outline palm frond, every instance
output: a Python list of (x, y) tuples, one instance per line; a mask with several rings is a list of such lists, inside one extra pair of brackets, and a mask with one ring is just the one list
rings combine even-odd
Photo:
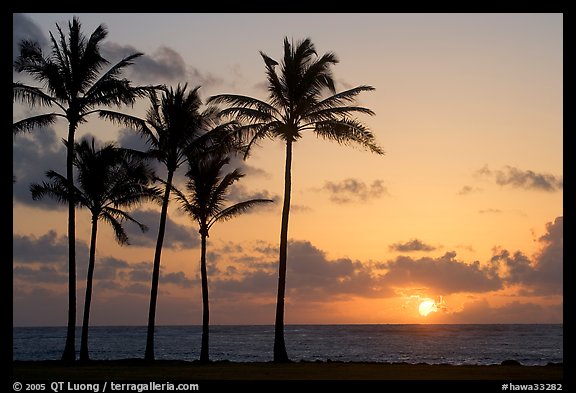
[(211, 228), (212, 225), (218, 221), (226, 221), (238, 216), (247, 212), (257, 205), (267, 203), (272, 203), (275, 201), (268, 199), (251, 199), (253, 200), (244, 201), (231, 206), (224, 209), (216, 215), (212, 217), (208, 224), (208, 228)]
[(59, 203), (64, 204), (68, 203), (68, 194), (67, 187), (56, 183), (52, 183), (42, 182), (41, 184), (35, 183), (30, 184), (30, 190), (33, 200), (39, 200), (48, 197), (54, 200)]
[(99, 118), (107, 120), (119, 125), (134, 129), (140, 132), (146, 133), (146, 137), (151, 132), (147, 125), (146, 121), (138, 117), (123, 113), (115, 111), (103, 109), (97, 110)]
[(44, 127), (55, 123), (57, 117), (62, 115), (51, 113), (31, 117), (21, 120), (13, 124), (13, 134), (16, 135), (26, 131), (29, 131), (33, 129), (38, 128)]
[(102, 213), (99, 217), (112, 226), (117, 242), (121, 245), (129, 245), (129, 239), (122, 225), (113, 215), (107, 211)]
[(359, 121), (347, 118), (339, 120), (334, 119), (332, 120), (321, 121), (316, 123), (315, 133), (319, 136), (325, 139), (332, 140), (344, 145), (350, 145), (357, 144), (377, 154), (383, 155), (384, 153), (381, 147), (376, 144), (374, 134), (370, 131)]
[(13, 101), (18, 101), (27, 104), (34, 108), (36, 105), (43, 106), (50, 106), (55, 104), (62, 107), (54, 98), (44, 92), (40, 88), (23, 84), (18, 82), (13, 82)]
[(374, 115), (375, 113), (371, 110), (367, 108), (356, 106), (342, 106), (340, 107), (328, 107), (306, 113), (302, 118), (310, 122), (316, 122), (324, 120), (328, 120), (338, 118), (345, 118), (350, 116), (356, 113), (360, 113), (368, 115)]
[(264, 113), (277, 113), (277, 109), (273, 106), (261, 100), (251, 97), (239, 95), (231, 94), (222, 94), (209, 97), (206, 103), (213, 104), (228, 104), (229, 106), (241, 108), (251, 108), (255, 109)]
[(338, 107), (347, 103), (353, 102), (358, 94), (365, 91), (374, 91), (375, 87), (364, 85), (357, 87), (340, 92), (332, 95), (328, 97), (314, 105), (314, 110), (324, 109), (327, 108)]

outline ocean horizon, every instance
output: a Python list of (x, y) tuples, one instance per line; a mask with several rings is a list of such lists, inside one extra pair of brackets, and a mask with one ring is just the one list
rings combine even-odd
[[(296, 361), (323, 361), (448, 364), (457, 365), (482, 365), (499, 364), (506, 360), (515, 360), (524, 365), (545, 365), (551, 363), (563, 363), (563, 324), (314, 324), (285, 325), (285, 342), (290, 359)], [(210, 359), (214, 361), (253, 362), (273, 361), (274, 325), (212, 325), (210, 329)], [(144, 358), (147, 326), (123, 326), (91, 326), (89, 332), (89, 349), (92, 360), (106, 360)], [(59, 360), (65, 346), (66, 326), (47, 327), (13, 327), (13, 360)], [(201, 325), (172, 326), (156, 326), (155, 341), (155, 354), (157, 360), (176, 360), (193, 361), (199, 359), (201, 339)], [(76, 348), (79, 353), (81, 328), (77, 326)]]

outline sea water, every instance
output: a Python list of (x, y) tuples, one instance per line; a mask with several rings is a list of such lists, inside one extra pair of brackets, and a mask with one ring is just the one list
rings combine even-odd
[[(463, 364), (477, 365), (498, 364), (505, 360), (515, 360), (525, 365), (543, 365), (563, 362), (563, 324), (380, 324), (358, 325), (285, 325), (285, 342), (290, 359), (296, 361), (390, 362), (394, 363)], [(265, 362), (273, 360), (274, 327), (264, 325), (244, 326), (221, 325), (210, 327), (210, 359), (215, 361), (222, 360), (237, 362)], [(117, 326), (111, 327), (95, 326), (90, 328), (89, 343), (90, 358), (96, 360), (144, 358), (147, 326)], [(66, 332), (66, 327), (13, 327), (13, 360), (59, 360), (64, 348)], [(155, 336), (155, 358), (192, 361), (199, 359), (201, 340), (201, 326), (157, 326)], [(80, 342), (80, 328), (77, 329), (76, 343), (78, 351)]]

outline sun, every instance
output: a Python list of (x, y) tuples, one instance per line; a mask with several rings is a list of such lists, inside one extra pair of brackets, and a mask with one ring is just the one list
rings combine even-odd
[(420, 315), (425, 316), (429, 315), (432, 312), (436, 312), (438, 309), (435, 301), (427, 298), (422, 301), (419, 306), (419, 311)]

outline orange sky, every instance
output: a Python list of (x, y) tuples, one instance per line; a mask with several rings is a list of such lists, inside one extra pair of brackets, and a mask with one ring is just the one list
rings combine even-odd
[[(363, 119), (387, 154), (379, 156), (307, 135), (294, 147), (292, 207), (290, 220), (286, 323), (562, 323), (563, 305), (563, 19), (562, 14), (325, 14), (318, 22), (319, 14), (166, 14), (116, 14), (78, 14), (86, 32), (105, 22), (110, 32), (102, 53), (112, 60), (127, 52), (142, 51), (146, 54), (127, 74), (134, 82), (201, 85), (201, 97), (227, 92), (266, 98), (264, 65), (259, 50), (280, 61), (283, 37), (311, 38), (320, 54), (333, 50), (341, 61), (333, 69), (339, 90), (367, 83), (377, 89), (359, 96), (359, 104), (374, 110), (377, 115)], [(234, 162), (246, 173), (231, 198), (272, 197), (277, 203), (213, 227), (208, 244), (211, 318), (213, 324), (273, 324), (283, 183), (284, 149), (280, 141), (265, 141), (255, 148), (248, 160)], [(13, 195), (14, 326), (66, 324), (66, 209), (46, 201), (31, 201), (28, 184), (40, 181), (48, 168), (64, 173), (65, 152), (61, 141), (67, 126), (58, 122), (54, 127), (13, 138), (13, 171), (16, 178)], [(159, 214), (157, 206), (141, 206), (133, 213), (151, 228), (145, 236), (126, 225), (133, 245), (121, 247), (114, 242), (111, 229), (100, 225), (91, 322), (98, 325), (146, 324), (151, 268)], [(194, 224), (172, 204), (163, 254), (157, 324), (197, 324), (201, 322), (199, 272), (199, 239)], [(14, 39), (33, 38), (44, 44), (57, 23), (65, 26), (72, 14), (14, 14)], [(82, 308), (90, 224), (87, 211), (80, 211), (77, 216), (79, 268), (78, 279), (78, 310)], [(133, 133), (94, 119), (79, 128), (78, 140), (86, 134), (125, 145), (136, 142)], [(426, 316), (419, 315), (418, 306), (427, 297), (438, 302), (444, 302)], [(32, 113), (29, 108), (14, 104), (14, 122)], [(144, 100), (126, 112), (142, 116), (148, 105)], [(201, 32), (214, 25), (223, 27), (208, 36)], [(361, 25), (363, 29), (340, 29), (344, 23)], [(231, 39), (236, 31), (244, 32), (241, 42)], [(33, 83), (15, 72), (12, 79)], [(183, 170), (176, 177), (183, 184)]]

